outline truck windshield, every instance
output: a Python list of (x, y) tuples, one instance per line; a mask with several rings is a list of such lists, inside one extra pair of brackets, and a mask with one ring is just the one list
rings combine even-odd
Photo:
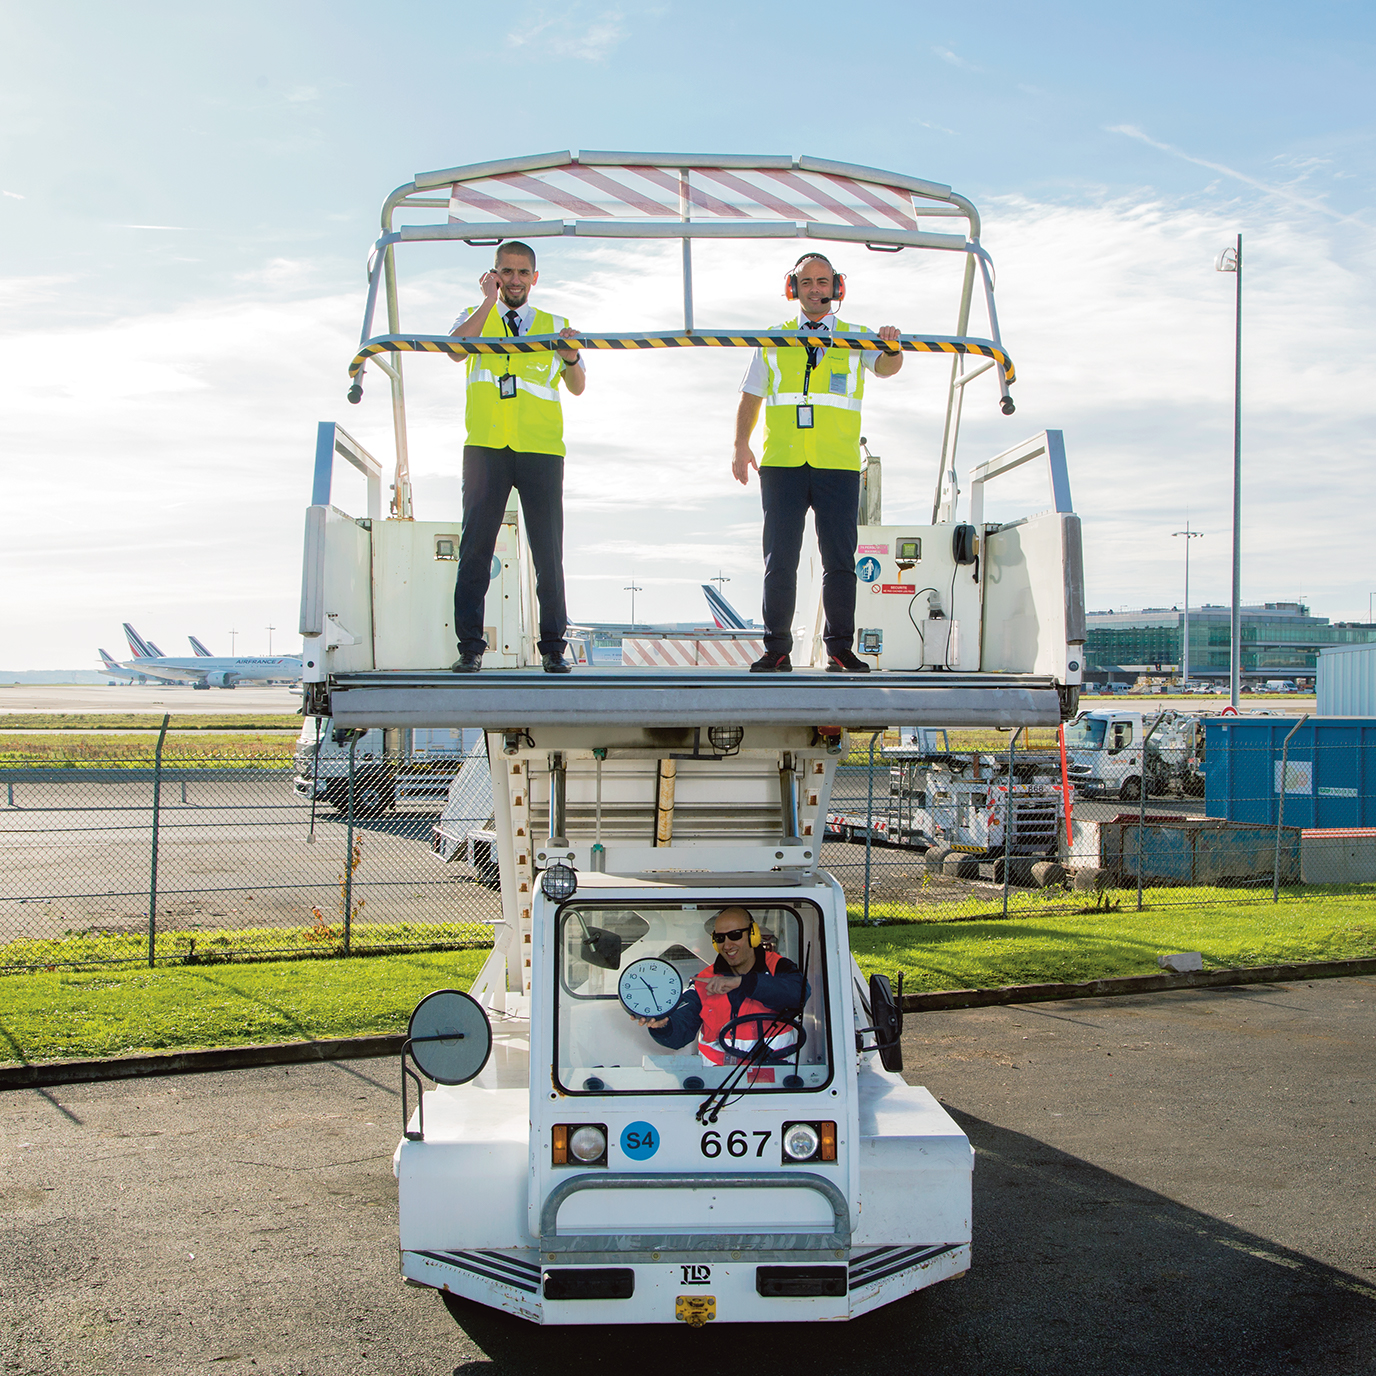
[[(560, 911), (557, 932), (555, 1061), (558, 1087), (568, 1093), (697, 1093), (716, 1087), (752, 1052), (756, 1065), (739, 1084), (752, 1092), (820, 1090), (831, 1081), (831, 1060), (820, 909), (806, 899), (783, 905), (746, 900), (739, 903), (659, 904), (569, 903)], [(706, 985), (714, 973), (740, 982), (734, 988), (716, 993)], [(740, 978), (726, 959), (733, 952), (739, 965), (752, 952), (754, 964)], [(713, 944), (712, 930), (741, 934), (720, 948)], [(752, 921), (760, 939), (757, 947), (750, 946), (749, 931)], [(717, 922), (724, 909), (732, 916)]]
[(1103, 748), (1106, 732), (1106, 721), (1099, 719), (1086, 718), (1075, 721), (1065, 727), (1065, 738), (1067, 749), (1078, 750), (1098, 750)]

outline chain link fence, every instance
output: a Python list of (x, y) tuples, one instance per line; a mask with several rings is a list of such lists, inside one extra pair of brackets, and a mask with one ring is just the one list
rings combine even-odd
[[(488, 791), (466, 784), (460, 756), (405, 767), (375, 756), (338, 751), (326, 773), (304, 760), (148, 751), (69, 764), (0, 767), (0, 970), (125, 963), (185, 962), (488, 946), (500, 916)], [(1376, 723), (1338, 735), (1303, 719), (1215, 721), (1162, 764), (1149, 742), (1107, 725), (1102, 741), (1067, 734), (960, 740), (954, 733), (927, 733), (901, 746), (895, 738), (853, 741), (854, 755), (837, 769), (821, 862), (843, 883), (853, 921), (873, 924), (1115, 907), (1376, 897)], [(479, 748), (467, 784), (487, 771)]]

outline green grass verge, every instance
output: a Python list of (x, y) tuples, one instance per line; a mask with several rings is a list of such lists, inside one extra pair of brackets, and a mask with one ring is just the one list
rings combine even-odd
[[(155, 758), (156, 736), (109, 733), (86, 733), (67, 737), (56, 735), (0, 734), (0, 767), (37, 767), (60, 768), (150, 766)], [(283, 732), (248, 732), (231, 734), (218, 732), (174, 736), (170, 734), (164, 740), (162, 755), (163, 763), (202, 764), (208, 767), (239, 767), (257, 764), (283, 765), (294, 758), (297, 736)]]
[(87, 972), (38, 973), (5, 979), (0, 1017), (0, 1059), (28, 1062), (359, 1035), (404, 1033), (411, 1010), (425, 994), (439, 988), (469, 988), (487, 955), (484, 949), (350, 959)]
[[(1118, 910), (1076, 911), (1071, 905), (1043, 903), (1040, 912), (1028, 908), (1004, 921), (997, 916), (907, 922), (877, 927), (851, 927), (851, 946), (864, 973), (905, 974), (905, 989), (912, 991), (1048, 982), (1077, 982), (1099, 978), (1159, 973), (1158, 955), (1199, 950), (1208, 969), (1376, 956), (1376, 886), (1354, 887), (1328, 896), (1272, 902), (1238, 898), (1233, 890), (1147, 891), (1142, 912), (1135, 911), (1135, 894), (1109, 895), (1123, 905)], [(1163, 897), (1165, 891), (1182, 895), (1175, 903)]]
[[(160, 730), (163, 714), (125, 713), (17, 713), (0, 713), (0, 730)], [(169, 731), (198, 730), (239, 731), (288, 730), (299, 732), (303, 721), (299, 714), (228, 714), (209, 712), (204, 714), (170, 713)]]
[[(158, 966), (206, 965), (264, 959), (342, 955), (342, 935), (337, 913), (327, 919), (319, 912), (313, 924), (299, 927), (257, 927), (162, 932), (156, 938), (155, 953)], [(132, 930), (117, 932), (72, 932), (50, 939), (22, 938), (0, 945), (0, 975), (27, 971), (147, 963), (147, 931)], [(391, 950), (463, 945), (486, 948), (492, 945), (492, 928), (485, 924), (445, 923), (441, 924), (354, 922), (351, 932), (351, 951), (355, 954), (376, 954)], [(0, 981), (0, 992), (12, 986)]]
[[(59, 970), (7, 976), (0, 984), (0, 1058), (32, 1061), (401, 1031), (415, 1002), (436, 987), (467, 988), (482, 966), (485, 949), (332, 959), (140, 966), (94, 971)], [(1147, 908), (1086, 912), (1051, 908), (1002, 920), (990, 917), (851, 928), (851, 946), (863, 972), (904, 973), (908, 991), (1062, 981), (1158, 973), (1157, 955), (1199, 949), (1207, 969), (1376, 956), (1376, 912), (1370, 892), (1349, 891), (1307, 901), (1156, 905), (1149, 893)]]

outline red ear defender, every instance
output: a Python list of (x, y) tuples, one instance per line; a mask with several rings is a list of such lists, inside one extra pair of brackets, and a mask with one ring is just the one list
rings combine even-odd
[[(793, 301), (798, 299), (798, 283), (797, 268), (803, 261), (808, 261), (808, 257), (817, 255), (809, 255), (802, 258), (792, 271), (785, 275), (784, 294), (786, 300)], [(845, 299), (845, 276), (832, 269), (834, 293), (830, 299), (837, 304)]]

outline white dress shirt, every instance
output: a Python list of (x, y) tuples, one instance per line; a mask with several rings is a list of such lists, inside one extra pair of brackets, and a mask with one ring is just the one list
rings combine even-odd
[[(741, 392), (761, 397), (766, 394), (767, 372), (762, 349), (755, 349), (741, 387)], [(837, 318), (836, 312), (831, 311), (817, 324), (816, 334), (823, 337), (830, 335), (835, 329)], [(878, 351), (865, 350), (861, 352), (861, 365), (873, 371), (880, 356)], [(801, 309), (799, 315), (799, 329), (805, 328), (808, 323)]]

